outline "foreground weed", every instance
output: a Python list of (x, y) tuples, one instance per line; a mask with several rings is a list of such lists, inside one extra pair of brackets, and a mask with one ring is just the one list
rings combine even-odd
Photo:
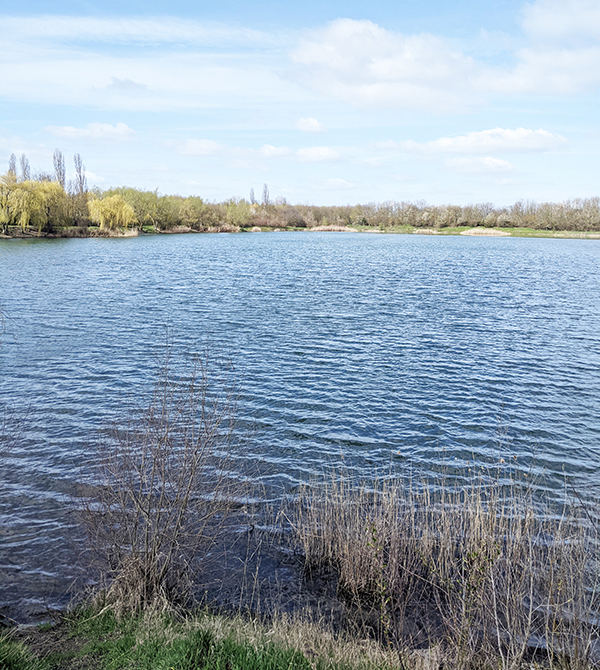
[(26, 647), (21, 643), (12, 640), (10, 634), (0, 634), (0, 670), (37, 670), (40, 666)]
[(55, 658), (38, 670), (93, 668), (95, 670), (121, 670), (127, 668), (142, 670), (376, 670), (399, 668), (398, 663), (385, 660), (382, 655), (371, 657), (368, 645), (355, 644), (351, 651), (347, 640), (337, 640), (331, 635), (305, 623), (275, 618), (267, 625), (256, 619), (233, 618), (202, 613), (196, 617), (184, 619), (175, 615), (156, 611), (148, 611), (141, 615), (116, 618), (113, 611), (95, 612), (88, 611), (79, 611), (69, 624), (68, 632), (88, 641), (75, 658), (63, 659)]
[[(299, 670), (310, 670), (315, 667), (298, 651), (279, 648), (273, 645), (263, 648), (240, 644), (230, 639), (216, 641), (208, 631), (198, 630), (183, 638), (175, 641), (168, 648), (149, 641), (137, 647), (132, 657), (140, 670), (169, 670), (173, 668), (180, 670), (217, 670), (221, 668), (238, 668), (242, 670), (288, 670), (292, 668)], [(317, 668), (323, 666), (318, 663)]]

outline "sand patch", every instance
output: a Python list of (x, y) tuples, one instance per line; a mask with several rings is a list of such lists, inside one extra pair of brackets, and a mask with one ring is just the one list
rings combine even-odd
[(461, 232), (460, 235), (469, 236), (511, 236), (511, 233), (506, 231), (493, 228), (472, 228)]

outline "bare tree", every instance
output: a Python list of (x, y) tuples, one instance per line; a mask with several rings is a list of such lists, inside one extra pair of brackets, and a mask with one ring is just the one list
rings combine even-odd
[(82, 159), (79, 153), (74, 154), (75, 174), (75, 194), (81, 195), (87, 192), (87, 180), (85, 172), (85, 167), (83, 164)]
[(55, 179), (64, 189), (66, 181), (66, 171), (64, 155), (59, 149), (55, 149), (53, 157), (54, 173)]
[(23, 152), (20, 159), (22, 180), (27, 181), (31, 179), (31, 172), (30, 165), (29, 161)]
[(16, 157), (14, 153), (13, 152), (10, 156), (8, 166), (8, 174), (16, 178), (17, 170)]
[(254, 192), (254, 188), (251, 188), (250, 191), (250, 203), (252, 204), (256, 204), (255, 194)]
[(262, 204), (265, 208), (266, 207), (270, 204), (270, 198), (269, 194), (268, 185), (265, 183), (263, 187)]

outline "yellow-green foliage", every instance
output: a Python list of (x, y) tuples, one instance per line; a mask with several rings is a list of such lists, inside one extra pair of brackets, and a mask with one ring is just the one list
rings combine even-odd
[(5, 235), (8, 231), (8, 226), (12, 221), (12, 215), (9, 198), (10, 192), (10, 185), (13, 181), (17, 181), (9, 174), (0, 177), (0, 229)]
[(159, 196), (157, 191), (142, 191), (137, 189), (126, 187), (108, 189), (103, 194), (103, 199), (117, 195), (123, 198), (123, 200), (133, 208), (136, 219), (140, 226), (147, 226), (160, 227)]
[(53, 227), (65, 225), (68, 219), (68, 197), (61, 185), (57, 182), (27, 180), (18, 182), (12, 175), (8, 174), (0, 179), (0, 223), (5, 231), (9, 225), (19, 225), (24, 232), (31, 225), (37, 227), (38, 231), (49, 230)]
[(227, 207), (226, 219), (229, 224), (240, 227), (244, 227), (250, 224), (255, 208), (243, 199), (231, 199), (225, 203)]
[(106, 229), (113, 230), (119, 228), (125, 228), (136, 223), (136, 217), (133, 207), (126, 202), (121, 195), (118, 194), (101, 199), (93, 199), (88, 204), (91, 220), (99, 225), (101, 229)]

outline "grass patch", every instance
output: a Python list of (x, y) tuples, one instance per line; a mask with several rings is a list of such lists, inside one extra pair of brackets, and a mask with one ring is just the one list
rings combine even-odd
[[(142, 615), (117, 618), (112, 611), (80, 610), (59, 626), (64, 641), (83, 640), (77, 651), (32, 654), (24, 644), (12, 641), (0, 642), (0, 655), (6, 650), (7, 664), (0, 666), (4, 670), (57, 670), (61, 669), (118, 670), (128, 668), (139, 670), (383, 670), (399, 667), (397, 656), (380, 651), (376, 645), (360, 645), (335, 636), (309, 624), (279, 618), (268, 625), (255, 618), (223, 617), (204, 612), (192, 617), (183, 618), (172, 613), (148, 611)], [(38, 631), (36, 646), (39, 651), (44, 636), (50, 633)]]

